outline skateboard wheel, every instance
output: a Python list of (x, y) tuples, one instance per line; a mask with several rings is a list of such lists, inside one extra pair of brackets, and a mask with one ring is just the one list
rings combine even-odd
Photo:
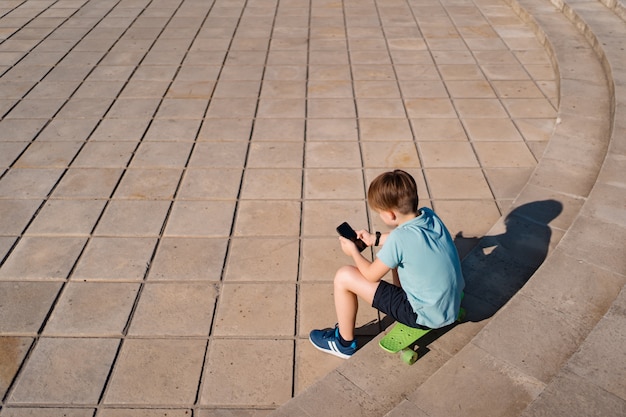
[(411, 349), (404, 349), (401, 353), (401, 357), (403, 362), (409, 365), (410, 365), (414, 364), (417, 360), (418, 356), (417, 352)]

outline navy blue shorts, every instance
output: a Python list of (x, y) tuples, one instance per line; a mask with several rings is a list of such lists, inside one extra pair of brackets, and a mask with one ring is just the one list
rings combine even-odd
[(428, 327), (417, 324), (417, 319), (418, 315), (414, 311), (407, 298), (406, 292), (402, 288), (381, 280), (378, 286), (372, 302), (373, 307), (391, 317), (397, 321), (413, 328), (428, 329)]

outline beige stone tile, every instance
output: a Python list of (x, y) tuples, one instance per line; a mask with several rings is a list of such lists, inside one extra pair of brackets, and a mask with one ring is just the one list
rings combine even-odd
[[(100, 123), (89, 139), (91, 143), (103, 141), (113, 142), (113, 146), (121, 146), (114, 143), (116, 142), (134, 142), (133, 144), (121, 145), (123, 147), (130, 146), (134, 149), (143, 136), (151, 120), (150, 118), (134, 119), (103, 119)], [(105, 149), (107, 145), (102, 143), (97, 149)]]
[[(165, 97), (183, 99), (187, 98), (198, 99), (202, 99), (206, 100), (211, 98), (215, 85), (215, 81), (178, 81), (176, 80), (170, 85), (166, 83), (165, 87), (169, 86), (165, 95)], [(149, 90), (154, 92), (154, 88)]]
[(232, 239), (224, 278), (225, 282), (248, 281), (296, 281), (298, 273), (299, 240), (292, 238), (238, 238)]
[(13, 167), (24, 168), (63, 168), (68, 166), (71, 161), (78, 152), (82, 144), (81, 142), (33, 142), (15, 163)]
[(52, 195), (53, 198), (109, 198), (119, 179), (123, 172), (122, 169), (76, 168), (68, 170), (55, 189)]
[(390, 99), (378, 98), (374, 99), (366, 98), (358, 98), (356, 100), (359, 117), (368, 118), (402, 118), (406, 117), (405, 109), (401, 99)]
[(499, 209), (493, 200), (438, 200), (433, 203), (436, 212), (443, 221), (453, 238), (457, 233), (461, 233), (466, 237), (482, 237), (491, 229), (501, 216)]
[(295, 374), (295, 394), (297, 395), (301, 393), (316, 382), (345, 362), (343, 359), (330, 355), (323, 355), (312, 345), (308, 339), (300, 339), (296, 341), (296, 356), (297, 360)]
[(336, 236), (336, 227), (344, 221), (346, 221), (355, 227), (367, 224), (365, 195), (362, 200), (349, 201), (343, 200), (327, 200), (321, 201), (317, 200), (305, 200), (303, 207), (303, 217), (302, 224), (303, 235), (308, 237), (313, 236)]
[(52, 99), (25, 99), (18, 102), (15, 100), (3, 100), (2, 104), (0, 104), (3, 114), (7, 113), (5, 117), (11, 119), (21, 119), (33, 117), (34, 114), (39, 118), (43, 118), (47, 119), (52, 118), (63, 106), (65, 99), (54, 98)]
[(116, 353), (119, 341), (115, 339), (81, 338), (41, 338), (35, 347), (13, 390), (8, 399), (9, 404), (92, 404), (97, 403)]
[[(302, 282), (312, 282), (317, 281), (332, 282), (335, 274), (338, 269), (343, 266), (351, 263), (351, 260), (342, 252), (336, 231), (334, 237), (324, 238), (304, 238), (302, 241), (302, 252), (300, 256), (300, 273)], [(355, 229), (366, 228), (365, 224), (350, 223)], [(369, 251), (364, 251), (364, 256), (370, 256)], [(339, 221), (335, 227), (339, 225), (343, 221)]]
[(101, 337), (112, 336), (121, 337), (132, 309), (139, 287), (138, 283), (70, 282), (64, 289), (49, 319), (43, 332), (44, 336), (61, 336), (72, 337), (97, 336)]
[(225, 118), (217, 118), (215, 119), (205, 119), (198, 135), (198, 141), (249, 141), (252, 127), (252, 119)]
[(392, 80), (395, 78), (394, 67), (390, 65), (384, 65), (352, 65), (352, 76), (354, 80)]
[(168, 200), (173, 198), (181, 176), (183, 171), (176, 169), (138, 169), (128, 169), (125, 173), (113, 197), (123, 199), (134, 199), (149, 200), (153, 199), (164, 200)]
[(220, 81), (216, 84), (214, 94), (213, 92), (213, 97), (218, 98), (237, 98), (258, 97), (261, 85), (260, 81), (256, 80), (254, 81)]
[(206, 345), (206, 341), (202, 340), (170, 339), (128, 339), (124, 342), (106, 393), (104, 399), (104, 404), (116, 404), (177, 405), (192, 404), (195, 399), (204, 357)]
[(359, 118), (358, 122), (360, 130), (359, 131), (361, 141), (398, 141), (402, 140), (407, 141), (412, 141), (413, 137), (408, 121), (404, 118)]
[(493, 168), (498, 167), (510, 168), (523, 167), (532, 167), (536, 166), (537, 162), (525, 142), (475, 142), (474, 147), (483, 167)]
[(239, 168), (244, 166), (248, 144), (241, 142), (204, 142), (202, 143), (197, 143), (193, 150), (189, 163), (189, 168)]
[(448, 97), (448, 93), (443, 82), (438, 79), (431, 80), (399, 80), (400, 89), (404, 98), (444, 98)]
[(292, 336), (294, 331), (295, 309), (295, 287), (292, 283), (224, 283), (221, 290), (220, 299), (216, 314), (213, 335), (218, 336)]
[(264, 80), (262, 86), (260, 96), (257, 92), (254, 97), (259, 96), (263, 99), (266, 98), (279, 98), (283, 99), (304, 98), (306, 95), (306, 91), (307, 83), (303, 80), (279, 80), (281, 81)]
[(159, 234), (163, 226), (170, 205), (169, 201), (120, 200), (119, 200), (111, 200), (108, 205), (94, 232), (95, 235), (102, 236), (155, 236)]
[(442, 167), (440, 168), (461, 167), (478, 167), (479, 165), (471, 145), (467, 142), (423, 142), (418, 145), (422, 161), (425, 168)]
[(409, 99), (405, 100), (406, 111), (409, 117), (413, 119), (418, 118), (452, 118), (456, 117), (456, 113), (450, 99), (439, 98), (423, 99)]
[[(0, 337), (0, 351), (4, 352), (0, 359), (0, 367), (1, 368), (4, 376), (0, 382), (0, 395), (4, 396), (10, 384), (17, 373), (23, 360), (27, 353), (33, 341), (33, 338), (9, 336), (11, 337)], [(3, 409), (3, 414), (11, 416), (11, 414), (7, 414), (6, 405)]]
[(304, 175), (304, 195), (305, 199), (355, 199), (362, 198), (363, 194), (363, 178), (362, 171), (358, 169), (306, 169)]
[(178, 168), (185, 165), (192, 148), (192, 143), (184, 142), (143, 142), (137, 149), (131, 162), (130, 167), (136, 168), (140, 167), (145, 168), (149, 167), (170, 168)]
[(126, 99), (117, 99), (107, 113), (107, 118), (136, 118), (143, 119), (152, 117), (157, 109), (160, 100), (156, 98), (130, 98)]
[(201, 169), (191, 168), (186, 170), (176, 197), (180, 200), (197, 200), (220, 199), (236, 199), (238, 194), (241, 181), (242, 169), (231, 169), (227, 168), (217, 169)]
[(449, 118), (435, 119), (421, 118), (411, 120), (415, 137), (419, 141), (436, 141), (440, 140), (447, 141), (463, 141), (467, 140), (467, 137), (460, 121), (456, 118)]
[(349, 98), (353, 97), (353, 90), (352, 83), (348, 80), (312, 80), (307, 83), (307, 97), (312, 98)]
[(301, 197), (302, 193), (302, 169), (280, 168), (275, 169), (269, 168), (263, 168), (259, 169), (253, 168), (248, 168), (245, 173), (244, 179), (241, 188), (240, 199), (263, 199), (267, 200), (276, 199), (297, 199)]
[(509, 118), (503, 118), (499, 119), (464, 119), (462, 122), (471, 141), (521, 141), (522, 138), (514, 123)]
[[(172, 417), (187, 417), (192, 414), (192, 410), (183, 408), (179, 409), (163, 408), (164, 409), (152, 408), (139, 409), (134, 407), (132, 408), (100, 408), (98, 412), (98, 417), (149, 417), (154, 415)], [(68, 415), (68, 417), (75, 417), (72, 415)]]
[(76, 280), (142, 280), (144, 276), (157, 240), (150, 238), (120, 238), (96, 237), (91, 239), (77, 265), (71, 279)]
[(414, 142), (361, 142), (363, 158), (363, 163), (366, 168), (411, 168), (420, 167), (421, 164)]
[(257, 112), (257, 118), (297, 118), (301, 119), (305, 117), (306, 107), (306, 102), (304, 97), (295, 99), (289, 98), (260, 98)]
[(538, 98), (543, 97), (542, 92), (533, 81), (527, 80), (519, 80), (503, 81), (493, 80), (492, 83), (499, 97), (506, 98)]
[(484, 171), (496, 199), (514, 199), (527, 183), (535, 167), (522, 167), (518, 168), (508, 167), (504, 168), (485, 168)]
[(206, 117), (211, 118), (241, 118), (248, 119), (254, 117), (256, 109), (257, 100), (250, 98), (217, 98), (212, 99), (207, 112)]
[(252, 136), (252, 140), (283, 141), (290, 141), (301, 142), (304, 140), (305, 128), (305, 123), (304, 119), (271, 119), (256, 119), (254, 126), (254, 131)]
[[(54, 302), (61, 286), (61, 283), (45, 282), (0, 282), (0, 333), (15, 333), (36, 335)], [(5, 343), (9, 343), (8, 339), (4, 339)]]
[(55, 408), (25, 407), (5, 407), (3, 410), (3, 417), (29, 417), (33, 416), (42, 417), (54, 417), (60, 415), (68, 417), (92, 417), (96, 409), (84, 408), (61, 408), (63, 407)]
[(79, 154), (72, 164), (72, 167), (87, 168), (125, 168), (136, 147), (136, 143), (130, 142), (87, 142)]
[(522, 65), (518, 64), (511, 65), (507, 64), (485, 64), (480, 66), (484, 72), (486, 76), (489, 80), (526, 80), (530, 79), (529, 75), (526, 70)]
[(454, 99), (454, 105), (459, 114), (462, 119), (471, 118), (506, 118), (508, 117), (507, 113), (499, 100), (495, 99), (473, 99)]
[(336, 141), (332, 142), (308, 142), (306, 145), (304, 166), (308, 168), (329, 168), (333, 167), (340, 168), (360, 168), (361, 164), (360, 152), (358, 143), (354, 142), (343, 142)]
[(556, 118), (532, 119), (521, 119), (517, 118), (514, 122), (524, 137), (528, 141), (547, 141), (551, 138), (555, 128), (556, 122)]
[(495, 93), (490, 83), (485, 80), (472, 80), (456, 81), (450, 80), (452, 81), (446, 81), (446, 86), (451, 98), (488, 98), (495, 97)]
[(308, 100), (307, 111), (307, 117), (312, 118), (322, 118), (326, 119), (335, 118), (356, 118), (356, 111), (355, 104), (353, 99), (321, 99), (313, 98)]
[(259, 340), (242, 342), (238, 339), (215, 339), (210, 343), (205, 375), (199, 400), (200, 405), (219, 405), (229, 407), (237, 406), (246, 408), (252, 406), (275, 407), (286, 402), (291, 397), (292, 383), (293, 357), (294, 346), (292, 341), (286, 340)]
[(336, 65), (330, 64), (328, 65), (310, 65), (308, 77), (309, 81), (327, 81), (331, 80), (342, 81), (351, 81), (350, 66), (346, 65)]
[(268, 201), (253, 200), (249, 201), (241, 201), (238, 208), (236, 221), (234, 231), (234, 236), (298, 236), (300, 227), (300, 212), (301, 210), (299, 201)]
[(86, 242), (86, 238), (70, 237), (24, 237), (19, 242), (0, 270), (0, 280), (14, 279), (29, 280), (65, 280)]
[(7, 142), (5, 143), (0, 143), (0, 168), (7, 168), (12, 165), (24, 150), (29, 146), (27, 143), (17, 142)]
[(213, 281), (220, 281), (227, 244), (226, 239), (180, 238), (166, 238), (162, 238), (154, 259), (151, 264), (148, 280), (165, 281), (169, 280), (176, 281), (202, 281), (206, 280)]
[(45, 198), (50, 192), (63, 173), (63, 169), (11, 169), (0, 180), (0, 198)]
[(103, 209), (106, 202), (102, 200), (48, 200), (25, 232), (26, 235), (53, 235), (60, 236), (64, 235), (71, 236), (89, 235), (92, 231)]
[(40, 200), (27, 200), (21, 199), (17, 200), (5, 199), (0, 199), (0, 235), (11, 235), (16, 236), (20, 235), (42, 203)]
[(432, 199), (489, 199), (493, 198), (485, 178), (481, 170), (477, 168), (464, 168), (452, 169), (445, 168), (443, 169), (431, 169), (425, 170), (425, 176), (428, 183)]
[(156, 119), (151, 124), (144, 138), (145, 141), (187, 141), (187, 142), (195, 140), (200, 124), (200, 120), (172, 119)]
[(472, 54), (469, 50), (436, 50), (432, 53), (436, 64), (440, 65), (451, 64), (475, 64), (475, 60)]
[(298, 142), (275, 142), (264, 141), (260, 142), (254, 142), (250, 144), (247, 166), (251, 168), (301, 168), (303, 156), (303, 144)]
[(193, 237), (221, 237), (229, 235), (231, 227), (233, 213), (235, 205), (235, 201), (177, 201), (173, 205), (169, 219), (164, 232), (164, 236)]
[(376, 81), (358, 80), (354, 82), (355, 94), (357, 98), (381, 98), (385, 99), (392, 98), (400, 98), (400, 92), (396, 81)]
[(215, 304), (217, 296), (217, 292), (214, 284), (210, 282), (203, 283), (149, 283), (144, 286), (128, 332), (129, 336), (205, 336), (209, 334)]
[(513, 118), (556, 118), (557, 112), (550, 102), (546, 99), (536, 99), (530, 98), (528, 99), (503, 99), (503, 103)]
[(471, 64), (444, 64), (438, 66), (441, 76), (445, 81), (458, 80), (482, 80), (486, 79), (478, 65)]

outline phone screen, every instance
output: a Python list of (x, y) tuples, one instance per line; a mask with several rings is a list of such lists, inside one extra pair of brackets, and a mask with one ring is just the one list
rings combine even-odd
[(337, 231), (341, 236), (354, 242), (357, 247), (359, 251), (363, 251), (367, 246), (362, 240), (357, 238), (357, 235), (353, 228), (346, 222), (345, 222), (337, 227)]

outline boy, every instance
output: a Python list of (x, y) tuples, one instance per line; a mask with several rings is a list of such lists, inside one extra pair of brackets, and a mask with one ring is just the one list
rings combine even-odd
[[(381, 174), (371, 182), (368, 192), (368, 202), (371, 208), (377, 212), (384, 223), (394, 229), (390, 233), (373, 235), (364, 230), (357, 231), (357, 236), (369, 246), (382, 246), (373, 263), (363, 257), (353, 242), (340, 236), (340, 241), (343, 252), (352, 258), (355, 265), (344, 266), (337, 271), (334, 281), (334, 299), (338, 323), (333, 330), (312, 330), (309, 339), (317, 349), (347, 359), (358, 349), (354, 333), (359, 296), (375, 308), (410, 327), (425, 328), (439, 328), (454, 322), (458, 316), (464, 284), (458, 254), (448, 230), (431, 209), (425, 208), (418, 209), (419, 202), (416, 183), (411, 175), (401, 170)], [(381, 279), (390, 270), (392, 270), (393, 285)]]

